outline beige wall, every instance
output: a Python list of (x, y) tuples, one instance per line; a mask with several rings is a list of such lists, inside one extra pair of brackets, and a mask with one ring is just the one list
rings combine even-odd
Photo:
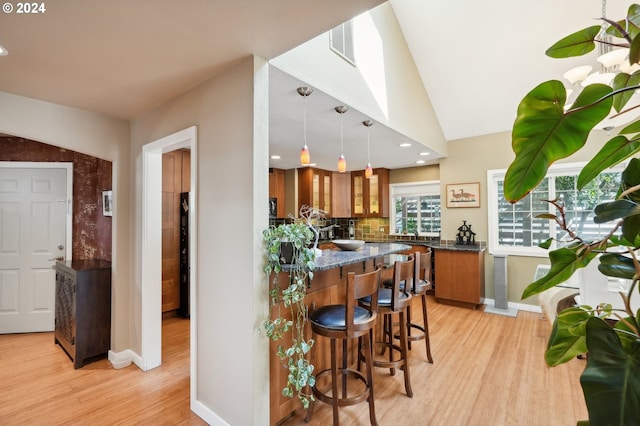
[(438, 181), (440, 178), (440, 174), (439, 165), (427, 165), (429, 166), (424, 166), (390, 170), (389, 183), (391, 184), (408, 183), (415, 182)]
[[(268, 397), (268, 340), (261, 332), (261, 324), (268, 316), (267, 282), (262, 270), (263, 252), (261, 231), (268, 226), (268, 218), (263, 207), (268, 203), (268, 72), (264, 60), (249, 58), (159, 108), (132, 121), (132, 175), (138, 188), (142, 181), (141, 157), (143, 145), (188, 127), (197, 125), (197, 191), (196, 196), (197, 232), (196, 269), (197, 399), (231, 424), (266, 424), (269, 418)], [(134, 259), (136, 282), (140, 282), (140, 264), (141, 224), (138, 218), (134, 225), (135, 243)], [(141, 203), (132, 199), (134, 217), (141, 218)], [(136, 322), (140, 321), (140, 312), (136, 312)], [(139, 340), (139, 330), (134, 330)]]
[(130, 257), (130, 221), (132, 217), (129, 207), (130, 179), (129, 174), (129, 122), (100, 114), (33, 99), (0, 92), (0, 132), (29, 139), (72, 150), (113, 162), (113, 186), (114, 210), (112, 221), (112, 309), (111, 349), (116, 352), (129, 348), (129, 327), (130, 311), (129, 288), (132, 279)]
[(323, 34), (270, 61), (272, 65), (313, 86), (377, 121), (445, 155), (447, 151), (447, 144), (398, 23), (391, 5), (387, 2), (355, 18), (354, 33), (357, 69), (329, 49), (330, 44), (329, 33)]
[[(458, 228), (465, 219), (476, 234), (476, 240), (487, 241), (488, 237), (487, 188), (487, 170), (498, 169), (506, 169), (515, 157), (511, 148), (511, 132), (505, 132), (471, 138), (449, 141), (448, 157), (440, 163), (441, 196), (444, 201), (446, 184), (470, 182), (480, 182), (480, 208), (458, 208), (448, 209), (442, 204), (442, 239), (454, 239)], [(508, 300), (513, 302), (537, 305), (537, 298), (535, 297), (522, 301), (520, 297), (524, 289), (532, 280), (537, 265), (541, 263), (549, 264), (547, 257), (535, 257), (509, 256), (508, 261)], [(595, 131), (583, 151), (560, 162), (572, 162), (587, 161), (608, 138), (604, 131)], [(493, 256), (487, 252), (485, 266), (485, 297), (494, 299), (493, 264)]]

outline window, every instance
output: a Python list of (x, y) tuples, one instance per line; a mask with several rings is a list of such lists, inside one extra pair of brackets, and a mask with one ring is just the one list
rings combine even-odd
[(406, 233), (413, 234), (417, 231), (419, 235), (426, 236), (439, 236), (441, 225), (440, 219), (441, 215), (440, 188), (440, 184), (436, 181), (405, 184), (390, 184), (390, 199), (392, 204), (391, 208), (392, 216), (390, 226), (390, 233), (395, 234), (399, 234)]
[(336, 27), (330, 31), (330, 46), (333, 51), (350, 63), (355, 66), (354, 46), (352, 21), (348, 21)]
[(570, 163), (551, 166), (544, 180), (523, 199), (514, 204), (508, 203), (504, 197), (503, 187), (506, 170), (488, 170), (489, 250), (491, 254), (503, 254), (537, 256), (548, 256), (548, 251), (537, 246), (550, 238), (555, 238), (552, 249), (567, 240), (566, 232), (560, 229), (555, 222), (548, 219), (539, 219), (535, 216), (544, 213), (557, 214), (555, 207), (543, 200), (559, 199), (564, 202), (566, 219), (570, 228), (577, 232), (580, 237), (588, 241), (598, 240), (611, 230), (610, 224), (595, 224), (593, 210), (600, 203), (614, 200), (620, 183), (621, 172), (625, 166), (619, 166), (601, 174), (580, 191), (577, 190), (577, 177), (584, 164)]

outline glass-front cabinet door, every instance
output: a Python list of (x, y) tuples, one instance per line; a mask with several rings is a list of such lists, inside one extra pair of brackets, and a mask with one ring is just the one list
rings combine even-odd
[(356, 216), (362, 216), (365, 214), (364, 191), (364, 174), (360, 172), (352, 172), (352, 194), (353, 200), (352, 213)]
[(379, 186), (379, 182), (378, 175), (374, 173), (368, 180), (369, 195), (368, 212), (372, 215), (376, 216), (380, 214), (380, 207)]
[(332, 198), (331, 194), (332, 178), (330, 172), (325, 172), (322, 177), (323, 183), (323, 203), (322, 208), (326, 213), (328, 218), (331, 214), (331, 202)]

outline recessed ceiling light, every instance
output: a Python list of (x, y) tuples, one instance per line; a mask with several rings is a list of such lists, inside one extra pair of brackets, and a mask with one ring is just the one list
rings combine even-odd
[(0, 46), (0, 56), (7, 56), (8, 54), (8, 50), (2, 46)]
[(425, 162), (425, 160), (418, 160), (417, 159), (416, 164), (424, 164)]
[(279, 160), (281, 157), (278, 155), (272, 155), (270, 158), (274, 160)]
[(420, 152), (419, 155), (422, 156), (427, 156), (431, 153), (427, 152)]
[(399, 147), (403, 148), (410, 147), (411, 145), (411, 143), (402, 143), (398, 145), (400, 146)]

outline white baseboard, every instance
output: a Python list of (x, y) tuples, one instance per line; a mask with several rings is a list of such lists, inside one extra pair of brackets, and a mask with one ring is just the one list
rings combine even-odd
[(230, 424), (217, 414), (200, 402), (192, 399), (190, 405), (191, 411), (192, 411), (210, 425), (215, 426), (230, 426)]
[[(539, 305), (532, 305), (521, 303), (512, 302), (508, 301), (508, 309), (520, 310), (525, 311), (537, 313), (543, 313)], [(482, 303), (488, 306), (495, 306), (495, 299), (490, 299), (484, 298)]]
[(146, 371), (143, 367), (143, 361), (141, 357), (133, 351), (129, 349), (119, 352), (115, 352), (110, 350), (108, 353), (108, 358), (112, 365), (116, 369), (120, 369), (129, 366), (133, 361), (141, 370)]

